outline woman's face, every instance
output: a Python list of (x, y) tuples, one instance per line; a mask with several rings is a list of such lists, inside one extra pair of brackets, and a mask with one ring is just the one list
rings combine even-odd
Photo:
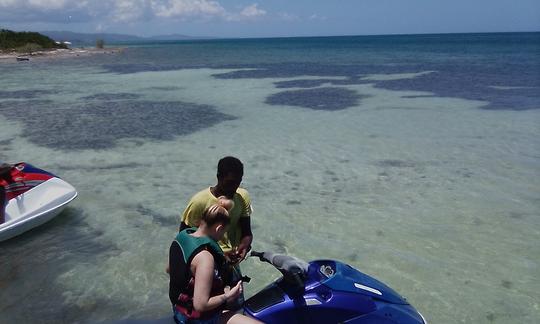
[(213, 238), (217, 241), (221, 240), (227, 231), (228, 231), (229, 225), (217, 224), (216, 223), (216, 227), (214, 231), (215, 235)]

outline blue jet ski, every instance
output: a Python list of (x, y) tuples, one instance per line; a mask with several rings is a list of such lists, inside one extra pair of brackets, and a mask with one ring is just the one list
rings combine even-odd
[(341, 262), (332, 260), (317, 260), (308, 263), (290, 256), (276, 254), (269, 252), (258, 252), (252, 251), (251, 255), (271, 264), (284, 275), (244, 302), (244, 309), (245, 314), (258, 319), (268, 324), (275, 323), (340, 323), (363, 324), (369, 323), (384, 324), (427, 324), (422, 315), (401, 296), (392, 289), (381, 282)]
[[(267, 324), (332, 324), (337, 323), (360, 324), (428, 324), (422, 315), (402, 297), (392, 289), (381, 282), (357, 270), (346, 264), (333, 260), (316, 260), (309, 263), (291, 256), (276, 254), (269, 252), (260, 252), (252, 251), (249, 255), (271, 264), (282, 273), (282, 276), (245, 301), (243, 305), (243, 313)], [(175, 323), (171, 315), (157, 320), (127, 319), (120, 321), (105, 322), (104, 324), (171, 324)], [(249, 281), (248, 277), (243, 277), (243, 281)]]

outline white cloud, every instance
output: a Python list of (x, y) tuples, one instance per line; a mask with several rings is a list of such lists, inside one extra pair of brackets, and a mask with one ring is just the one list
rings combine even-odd
[(297, 22), (309, 20), (317, 20), (322, 21), (327, 20), (327, 17), (316, 14), (313, 14), (309, 16), (300, 16), (298, 15), (285, 12), (281, 12), (277, 14), (277, 15), (280, 20), (290, 22)]
[(258, 8), (258, 4), (256, 3), (253, 4), (244, 8), (240, 13), (241, 16), (248, 18), (252, 18), (266, 15), (266, 11)]
[(278, 16), (281, 20), (288, 21), (297, 21), (301, 20), (299, 16), (292, 14), (291, 14), (285, 12), (281, 12), (283, 13), (279, 13)]
[(224, 16), (225, 20), (233, 22), (249, 21), (253, 21), (261, 17), (266, 15), (266, 11), (262, 9), (258, 8), (258, 4), (254, 3), (241, 9), (238, 13), (228, 13)]
[(17, 4), (18, 1), (16, 0), (0, 0), (0, 7), (9, 7), (14, 5)]
[(311, 20), (323, 20), (323, 21), (327, 19), (327, 17), (325, 16), (321, 16), (317, 14), (313, 14), (308, 18)]
[(100, 23), (98, 23), (95, 27), (95, 31), (100, 33), (105, 31), (107, 28), (104, 24)]
[(147, 1), (143, 0), (116, 0), (112, 14), (112, 19), (117, 22), (132, 22), (137, 20), (144, 16), (147, 11)]
[(21, 8), (43, 10), (53, 10), (64, 9), (71, 1), (71, 6), (76, 6), (78, 1), (68, 0), (0, 0), (0, 8)]
[(176, 18), (195, 17), (199, 16), (204, 17), (221, 17), (226, 15), (226, 11), (217, 1), (203, 0), (151, 0), (151, 6), (154, 14), (159, 17), (172, 18)]
[(22, 3), (26, 2), (30, 8), (35, 8), (48, 10), (52, 10), (61, 9), (65, 7), (68, 1), (64, 0), (28, 0), (26, 1), (21, 1)]
[[(90, 21), (91, 6), (88, 1), (64, 0), (0, 0), (0, 21), (23, 23), (32, 22), (63, 23), (67, 21), (69, 16), (73, 17), (75, 21)], [(107, 0), (103, 2), (112, 1)]]
[(116, 23), (134, 23), (138, 21), (156, 19), (184, 20), (211, 19), (219, 19), (227, 21), (240, 21), (253, 20), (266, 15), (266, 11), (260, 8), (256, 2), (234, 12), (227, 11), (218, 1), (212, 0), (0, 0), (0, 21), (23, 23), (34, 23), (38, 22), (53, 23), (61, 23), (94, 22), (105, 26)]

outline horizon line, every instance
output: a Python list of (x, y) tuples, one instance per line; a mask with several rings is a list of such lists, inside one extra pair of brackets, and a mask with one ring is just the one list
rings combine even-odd
[(134, 34), (128, 34), (117, 32), (77, 32), (66, 30), (46, 30), (41, 32), (67, 32), (79, 34), (94, 35), (104, 34), (129, 36), (143, 38), (149, 38), (161, 36), (171, 36), (176, 35), (195, 39), (199, 38), (224, 39), (254, 39), (277, 38), (306, 38), (329, 37), (351, 37), (374, 36), (404, 36), (427, 35), (437, 35), (460, 34), (490, 34), (513, 33), (539, 33), (540, 30), (525, 30), (503, 31), (478, 31), (456, 32), (432, 32), (410, 33), (392, 33), (370, 34), (355, 34), (311, 35), (293, 35), (287, 36), (283, 35), (277, 36), (210, 36), (196, 35), (198, 36), (176, 33), (164, 34), (166, 33), (146, 36)]

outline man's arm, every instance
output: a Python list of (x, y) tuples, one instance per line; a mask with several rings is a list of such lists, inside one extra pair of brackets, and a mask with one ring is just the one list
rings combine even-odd
[(241, 258), (240, 259), (244, 259), (247, 253), (251, 248), (253, 237), (251, 229), (250, 221), (250, 217), (242, 217), (239, 219), (239, 223), (241, 231), (241, 238), (240, 243), (238, 248), (238, 252)]
[(238, 224), (240, 228), (241, 237), (237, 252), (242, 261), (251, 248), (251, 245), (253, 240), (253, 236), (251, 228), (251, 215), (253, 211), (251, 204), (251, 199), (249, 193), (244, 188), (240, 193), (244, 204), (243, 209), (242, 215), (239, 219), (239, 223)]

